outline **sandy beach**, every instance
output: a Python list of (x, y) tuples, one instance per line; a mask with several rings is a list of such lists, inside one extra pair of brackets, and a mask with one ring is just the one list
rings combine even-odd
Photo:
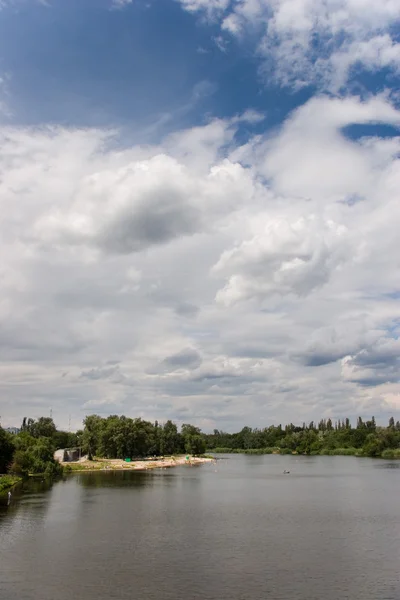
[(61, 464), (65, 467), (67, 471), (94, 471), (101, 470), (105, 471), (110, 470), (143, 470), (172, 468), (178, 466), (196, 466), (202, 464), (215, 462), (214, 458), (198, 457), (189, 456), (188, 460), (185, 455), (181, 456), (174, 456), (162, 457), (154, 459), (134, 460), (130, 462), (120, 459), (95, 459), (91, 462), (85, 458), (77, 462), (62, 462)]

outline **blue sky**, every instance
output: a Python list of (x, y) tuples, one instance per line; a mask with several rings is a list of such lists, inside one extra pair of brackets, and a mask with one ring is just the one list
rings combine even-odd
[(266, 86), (258, 72), (259, 62), (252, 52), (252, 44), (245, 41), (238, 43), (233, 40), (226, 41), (226, 51), (222, 51), (214, 40), (219, 36), (218, 25), (197, 19), (195, 15), (184, 12), (178, 2), (167, 0), (149, 2), (138, 0), (119, 10), (111, 7), (109, 0), (68, 1), (58, 0), (48, 5), (29, 2), (4, 10), (0, 23), (2, 67), (11, 77), (10, 86), (13, 91), (13, 121), (30, 125), (51, 122), (69, 125), (142, 127), (170, 114), (170, 119), (157, 133), (190, 125), (204, 123), (208, 117), (231, 117), (249, 108), (267, 112), (269, 126), (281, 122), (288, 112), (312, 95), (308, 89), (298, 93), (275, 86)]
[(400, 97), (400, 26), (396, 2), (365, 0), (257, 0), (3, 0), (0, 4), (0, 169), (1, 181), (0, 356), (3, 361), (0, 389), (1, 416), (7, 425), (16, 425), (23, 416), (40, 416), (52, 409), (58, 424), (79, 426), (84, 414), (117, 412), (151, 419), (189, 421), (207, 429), (296, 421), (376, 415), (381, 421), (400, 409), (398, 220)]

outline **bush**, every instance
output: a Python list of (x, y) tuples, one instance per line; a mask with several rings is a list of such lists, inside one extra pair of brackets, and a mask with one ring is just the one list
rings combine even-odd
[(31, 437), (27, 444), (21, 446), (21, 449), (16, 450), (11, 468), (11, 471), (19, 475), (26, 476), (30, 474), (42, 474), (48, 477), (56, 477), (62, 474), (64, 467), (54, 460), (53, 455), (54, 449), (51, 440), (47, 438), (40, 438), (31, 443)]
[(21, 480), (19, 477), (17, 477), (9, 475), (5, 475), (5, 476), (0, 477), (0, 493), (8, 490)]
[(391, 459), (400, 459), (400, 449), (387, 449), (383, 451), (381, 455), (382, 458)]
[(12, 465), (11, 463), (10, 471), (18, 475), (25, 476), (29, 474), (30, 461), (28, 456), (27, 451), (21, 450), (17, 450), (14, 455)]
[(353, 447), (348, 447), (350, 448), (337, 448), (331, 451), (331, 455), (353, 456), (357, 454), (357, 449)]

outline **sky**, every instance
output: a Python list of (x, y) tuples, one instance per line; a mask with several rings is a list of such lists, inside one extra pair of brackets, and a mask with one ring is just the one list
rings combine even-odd
[(0, 418), (3, 426), (18, 426), (23, 417), (52, 416), (59, 428), (79, 429), (86, 414), (120, 414), (163, 422), (192, 423), (206, 430), (238, 431), (244, 426), (259, 427), (329, 418), (373, 416), (383, 425), (391, 415), (400, 419), (400, 13), (398, 0), (117, 0), (0, 0)]

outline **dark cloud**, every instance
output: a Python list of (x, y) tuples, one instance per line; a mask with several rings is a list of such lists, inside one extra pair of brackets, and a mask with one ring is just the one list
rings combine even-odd
[(368, 387), (389, 383), (396, 383), (400, 381), (400, 340), (384, 338), (367, 348), (364, 349), (345, 360), (345, 367), (350, 379), (360, 385)]
[(161, 245), (181, 236), (193, 234), (198, 230), (200, 223), (200, 216), (198, 211), (187, 202), (187, 198), (173, 188), (169, 190), (163, 189), (153, 196), (149, 196), (142, 199), (139, 207), (130, 206), (120, 213), (111, 221), (107, 223), (97, 237), (95, 242), (103, 249), (111, 253), (126, 254), (140, 251), (155, 245)]
[(206, 372), (194, 377), (192, 381), (197, 382), (220, 381), (228, 381), (235, 378), (240, 377), (240, 375), (233, 373), (220, 373)]
[(107, 367), (98, 367), (90, 369), (91, 370), (82, 371), (80, 375), (81, 378), (93, 380), (98, 380), (109, 379), (117, 374), (121, 376), (118, 365), (115, 364)]
[(352, 365), (359, 367), (363, 367), (384, 369), (394, 367), (400, 367), (400, 344), (394, 340), (379, 346), (374, 346), (368, 349), (364, 349), (355, 355), (355, 356), (352, 360)]
[(296, 358), (302, 362), (305, 366), (316, 367), (323, 366), (337, 361), (344, 357), (347, 353), (343, 351), (339, 352), (330, 352), (321, 353), (317, 352), (313, 353), (312, 352), (296, 356)]
[(191, 369), (195, 369), (201, 365), (202, 361), (200, 354), (194, 349), (187, 348), (176, 354), (167, 357), (162, 361), (162, 365), (169, 371), (173, 371), (182, 368)]
[(147, 370), (148, 374), (156, 375), (158, 374), (173, 373), (182, 369), (187, 370), (196, 370), (202, 363), (202, 358), (197, 350), (190, 348), (185, 348), (179, 352), (166, 357), (156, 365)]
[(187, 317), (194, 317), (198, 315), (200, 308), (192, 304), (185, 302), (184, 302), (180, 304), (175, 308), (175, 312), (180, 316)]

